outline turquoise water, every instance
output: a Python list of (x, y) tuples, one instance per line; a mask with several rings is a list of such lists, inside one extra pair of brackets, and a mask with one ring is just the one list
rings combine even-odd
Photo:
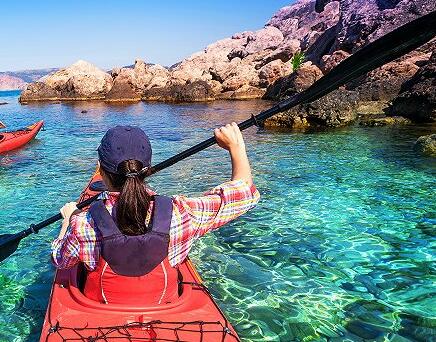
[[(357, 126), (328, 132), (284, 134), (251, 129), (244, 133), (257, 186), (263, 195), (258, 207), (236, 221), (199, 241), (191, 256), (204, 280), (244, 341), (436, 341), (435, 259), (436, 223), (436, 160), (413, 153), (412, 145), (418, 136), (430, 133), (431, 127), (364, 128)], [(24, 148), (0, 157), (0, 233), (16, 232), (55, 213), (62, 204), (76, 198), (95, 167), (96, 147), (106, 129), (116, 124), (134, 124), (145, 128), (152, 140), (155, 163), (210, 136), (212, 129), (221, 123), (241, 121), (269, 104), (258, 101), (177, 105), (140, 103), (127, 106), (109, 106), (96, 102), (20, 106), (17, 102), (18, 93), (2, 92), (0, 99), (9, 103), (0, 107), (0, 119), (11, 128), (18, 128), (44, 118), (47, 127), (35, 140)], [(49, 242), (57, 235), (58, 227), (53, 225), (24, 240), (15, 254), (0, 265), (0, 341), (34, 341), (38, 339), (54, 272), (49, 260)], [(164, 194), (197, 194), (227, 179), (230, 173), (227, 155), (219, 148), (211, 148), (152, 177), (150, 185)]]

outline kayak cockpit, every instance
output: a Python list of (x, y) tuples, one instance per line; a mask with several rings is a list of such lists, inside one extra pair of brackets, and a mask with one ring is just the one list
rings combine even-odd
[[(98, 302), (87, 297), (83, 293), (84, 286), (86, 279), (86, 271), (82, 264), (66, 271), (69, 273), (68, 288), (71, 298), (72, 299), (81, 305), (89, 308), (93, 308), (108, 311), (114, 310), (115, 311), (154, 311), (152, 312), (161, 311), (165, 311), (169, 309), (184, 305), (189, 299), (191, 296), (193, 286), (187, 286), (183, 281), (183, 275), (181, 271), (179, 274), (180, 283), (179, 288), (179, 296), (177, 300), (167, 304), (151, 306), (146, 306), (139, 303), (135, 306), (118, 304), (107, 304)], [(59, 272), (65, 272), (64, 270)], [(203, 285), (199, 284), (197, 285), (201, 286)]]

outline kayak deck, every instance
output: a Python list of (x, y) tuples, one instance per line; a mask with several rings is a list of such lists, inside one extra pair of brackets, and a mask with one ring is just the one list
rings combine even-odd
[[(135, 306), (126, 306), (118, 304), (104, 304), (89, 299), (81, 292), (85, 271), (82, 266), (76, 266), (68, 270), (57, 270), (54, 281), (42, 331), (40, 341), (188, 341), (198, 341), (209, 342), (223, 341), (227, 342), (240, 340), (235, 331), (213, 299), (189, 259), (179, 265), (179, 297), (177, 301), (167, 304), (155, 306), (142, 306), (140, 302)], [(101, 179), (99, 175), (95, 175), (81, 196), (81, 202), (96, 193), (90, 189), (91, 183)]]

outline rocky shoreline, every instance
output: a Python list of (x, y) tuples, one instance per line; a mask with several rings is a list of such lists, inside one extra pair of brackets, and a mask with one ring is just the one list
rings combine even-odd
[[(110, 72), (106, 72), (85, 61), (79, 61), (70, 66), (43, 77), (39, 81), (29, 84), (20, 97), (20, 102), (46, 101), (102, 100), (111, 102), (138, 101), (161, 101), (184, 102), (262, 98), (272, 100), (279, 100), (305, 89), (361, 47), (403, 24), (436, 9), (436, 4), (423, 0), (343, 0), (339, 1), (319, 0), (302, 0), (281, 9), (259, 31), (246, 31), (216, 42), (169, 68), (158, 65), (150, 65), (141, 60), (136, 60), (133, 67), (114, 68)], [(413, 122), (436, 122), (435, 107), (435, 53), (436, 39), (394, 62), (388, 64), (312, 103), (299, 106), (265, 121), (265, 127), (302, 128), (321, 126), (334, 127), (347, 125), (366, 113), (383, 113), (391, 117), (401, 116)], [(306, 57), (301, 65), (294, 65), (293, 58), (298, 54)], [(385, 121), (402, 122), (402, 120)]]

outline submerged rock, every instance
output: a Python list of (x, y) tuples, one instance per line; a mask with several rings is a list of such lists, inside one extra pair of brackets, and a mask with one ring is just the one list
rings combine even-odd
[(404, 117), (398, 116), (392, 116), (394, 117), (389, 117), (369, 118), (362, 121), (358, 123), (363, 126), (367, 126), (374, 127), (378, 126), (395, 125), (405, 125), (410, 124), (413, 122), (411, 120)]
[(422, 136), (418, 138), (414, 145), (414, 150), (421, 153), (429, 155), (436, 156), (436, 134), (432, 134), (430, 135)]

